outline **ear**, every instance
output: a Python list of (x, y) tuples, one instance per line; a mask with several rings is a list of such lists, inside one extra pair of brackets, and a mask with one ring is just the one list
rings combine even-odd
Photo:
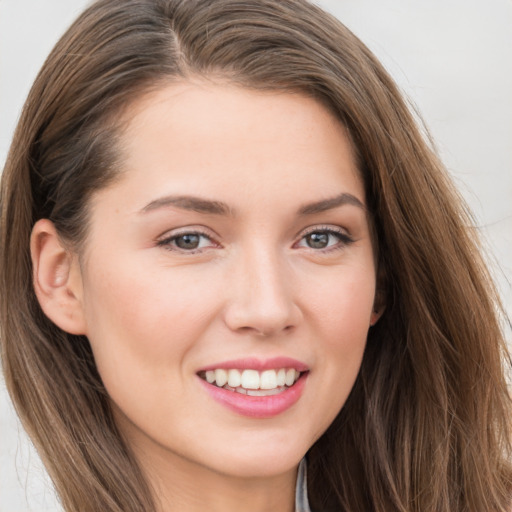
[(370, 326), (374, 326), (378, 321), (384, 312), (386, 308), (386, 273), (382, 265), (380, 265), (377, 275), (377, 287), (375, 295), (374, 302), (370, 319)]
[(64, 331), (74, 335), (86, 334), (86, 326), (82, 300), (83, 294), (82, 279), (77, 255), (64, 247), (53, 223), (47, 219), (37, 221), (32, 231), (30, 245), (33, 270), (33, 284), (38, 301), (45, 315)]
[(370, 317), (370, 326), (374, 326), (378, 321), (384, 312), (386, 306), (378, 307), (375, 304)]

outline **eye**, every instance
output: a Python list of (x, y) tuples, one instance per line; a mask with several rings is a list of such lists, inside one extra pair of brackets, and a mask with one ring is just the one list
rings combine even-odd
[(320, 250), (342, 248), (354, 241), (350, 236), (340, 230), (331, 228), (323, 228), (321, 229), (315, 229), (310, 231), (303, 236), (298, 243), (296, 247), (304, 247), (316, 250)]
[(191, 232), (184, 232), (169, 236), (157, 242), (157, 245), (165, 248), (169, 250), (184, 252), (195, 252), (205, 248), (218, 246), (208, 235), (200, 232), (193, 231)]

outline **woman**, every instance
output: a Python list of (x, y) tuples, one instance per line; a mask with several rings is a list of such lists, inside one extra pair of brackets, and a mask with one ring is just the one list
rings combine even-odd
[(374, 57), (344, 26), (314, 6), (302, 1), (213, 1), (103, 0), (92, 5), (59, 42), (36, 80), (17, 130), (2, 179), (2, 346), (5, 377), (13, 400), (52, 477), (66, 510), (308, 510), (443, 511), (510, 510), (509, 401), (502, 363), (505, 348), (496, 316), (494, 291), (468, 226), (469, 220), (440, 163), (421, 136), (395, 86)]

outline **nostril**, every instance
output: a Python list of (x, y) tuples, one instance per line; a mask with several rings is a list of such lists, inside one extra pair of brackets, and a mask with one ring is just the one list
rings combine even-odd
[(249, 334), (261, 337), (266, 337), (280, 333), (286, 332), (290, 332), (302, 321), (302, 311), (291, 297), (283, 298), (279, 301), (271, 296), (262, 296), (262, 294), (248, 294), (250, 295), (234, 294), (226, 305), (223, 313), (225, 322), (229, 329), (235, 332), (243, 334)]

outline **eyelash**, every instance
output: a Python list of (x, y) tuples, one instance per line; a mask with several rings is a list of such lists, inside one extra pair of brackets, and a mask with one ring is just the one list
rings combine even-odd
[[(301, 247), (299, 244), (307, 237), (314, 234), (325, 234), (336, 237), (339, 241), (336, 244), (322, 248), (304, 247), (316, 253), (326, 253), (343, 249), (355, 241), (355, 240), (342, 230), (331, 226), (316, 226), (303, 233), (298, 242), (294, 243), (294, 247)], [(181, 238), (187, 236), (196, 236), (208, 239), (211, 243), (211, 246), (219, 246), (212, 238), (210, 234), (200, 230), (191, 230), (185, 231), (169, 236), (157, 241), (157, 246), (162, 247), (169, 251), (178, 252), (191, 255), (201, 252), (210, 247), (200, 247), (189, 250), (175, 246), (176, 241)]]
[(195, 254), (203, 251), (206, 248), (201, 247), (194, 249), (189, 250), (178, 247), (175, 244), (177, 240), (188, 235), (189, 236), (197, 236), (208, 239), (211, 243), (212, 246), (219, 246), (213, 240), (211, 235), (201, 230), (194, 229), (189, 231), (185, 231), (169, 236), (157, 241), (157, 246), (163, 247), (167, 250), (175, 252), (179, 252), (185, 254)]
[(334, 251), (342, 250), (354, 242), (354, 239), (343, 230), (339, 228), (331, 226), (316, 226), (303, 233), (299, 241), (296, 245), (303, 241), (307, 237), (313, 234), (325, 234), (336, 237), (339, 240), (336, 244), (319, 249), (317, 249), (310, 247), (305, 247), (317, 253), (327, 253)]

